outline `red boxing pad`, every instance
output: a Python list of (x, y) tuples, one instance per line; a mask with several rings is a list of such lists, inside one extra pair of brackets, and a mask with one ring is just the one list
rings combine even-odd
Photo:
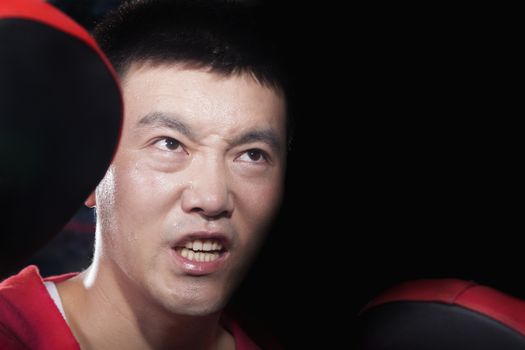
[(117, 147), (122, 121), (122, 98), (116, 76), (109, 62), (87, 32), (71, 19), (47, 3), (35, 0), (1, 0), (0, 5), (0, 276), (15, 271), (33, 253), (44, 244), (66, 224), (101, 179), (110, 163)]
[(525, 302), (492, 288), (463, 280), (452, 279), (412, 281), (397, 285), (376, 298), (366, 306), (359, 316), (359, 344), (358, 349), (377, 350), (445, 349), (450, 350), (474, 349), (478, 350), (501, 349), (525, 349)]

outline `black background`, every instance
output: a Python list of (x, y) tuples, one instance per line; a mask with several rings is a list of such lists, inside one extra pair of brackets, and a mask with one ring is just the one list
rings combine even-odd
[[(294, 112), (297, 123), (296, 136), (289, 157), (286, 194), (282, 212), (257, 263), (235, 296), (234, 304), (269, 326), (288, 348), (330, 348), (350, 343), (359, 310), (372, 298), (386, 288), (404, 280), (447, 277), (469, 279), (492, 286), (517, 297), (525, 297), (525, 287), (520, 277), (522, 259), (519, 239), (524, 227), (519, 220), (517, 167), (520, 161), (511, 125), (506, 122), (507, 108), (500, 76), (504, 75), (498, 55), (489, 44), (492, 35), (470, 19), (473, 14), (453, 8), (408, 7), (373, 5), (369, 7), (282, 3), (267, 2), (275, 8), (276, 24), (283, 24), (282, 39), (294, 81)], [(56, 0), (65, 9), (88, 27), (96, 15)]]
[(315, 344), (322, 349), (347, 344), (352, 337), (357, 313), (369, 300), (386, 288), (402, 281), (423, 278), (459, 278), (477, 281), (518, 297), (525, 297), (525, 285), (519, 276), (521, 271), (520, 221), (517, 141), (507, 120), (509, 112), (505, 97), (506, 85), (498, 53), (492, 44), (489, 23), (474, 23), (469, 13), (456, 8), (353, 7), (353, 8), (303, 5), (286, 9), (291, 23), (286, 34), (290, 37), (289, 56), (295, 64), (291, 67), (296, 79), (298, 132), (290, 158), (287, 195), (282, 220), (270, 242), (270, 254), (261, 256), (266, 268), (248, 279), (248, 295), (258, 295), (248, 305), (272, 320), (289, 345), (300, 348)]

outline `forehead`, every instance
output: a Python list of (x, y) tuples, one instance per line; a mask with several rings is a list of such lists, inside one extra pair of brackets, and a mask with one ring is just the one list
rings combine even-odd
[(285, 133), (286, 106), (283, 94), (276, 90), (262, 85), (249, 74), (244, 73), (227, 76), (201, 69), (189, 69), (179, 65), (162, 65), (156, 66), (142, 65), (131, 67), (125, 75), (122, 84), (126, 110), (125, 115), (125, 128), (137, 122), (146, 115), (156, 112), (174, 115), (205, 133), (208, 132), (241, 130), (254, 127), (274, 129), (279, 135)]

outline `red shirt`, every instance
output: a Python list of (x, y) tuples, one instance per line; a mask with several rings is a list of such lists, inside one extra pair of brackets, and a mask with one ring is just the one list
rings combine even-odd
[[(57, 283), (69, 279), (77, 274), (71, 273), (42, 279), (36, 266), (29, 266), (16, 275), (9, 278), (0, 283), (0, 349), (5, 350), (9, 349), (68, 350), (80, 350), (80, 346), (74, 337), (69, 327), (49, 294), (43, 282), (50, 281)], [(229, 320), (222, 323), (230, 331), (234, 338), (237, 350), (257, 350), (261, 348), (252, 341), (235, 321)]]

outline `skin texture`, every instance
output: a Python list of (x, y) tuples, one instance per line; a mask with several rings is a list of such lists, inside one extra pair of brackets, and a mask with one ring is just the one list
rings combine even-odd
[[(86, 204), (97, 208), (97, 238), (93, 264), (84, 272), (75, 278), (58, 285), (68, 320), (75, 336), (84, 348), (111, 348), (142, 349), (155, 348), (202, 349), (233, 348), (232, 337), (219, 326), (220, 311), (239, 282), (265, 237), (265, 231), (275, 215), (281, 200), (286, 157), (285, 100), (280, 92), (262, 85), (247, 73), (225, 76), (202, 69), (193, 69), (178, 65), (135, 65), (127, 72), (122, 83), (125, 109), (123, 132), (117, 153), (106, 175)], [(198, 276), (189, 273), (175, 262), (173, 246), (178, 240), (193, 232), (215, 232), (225, 236), (229, 242), (226, 260), (219, 270)]]

